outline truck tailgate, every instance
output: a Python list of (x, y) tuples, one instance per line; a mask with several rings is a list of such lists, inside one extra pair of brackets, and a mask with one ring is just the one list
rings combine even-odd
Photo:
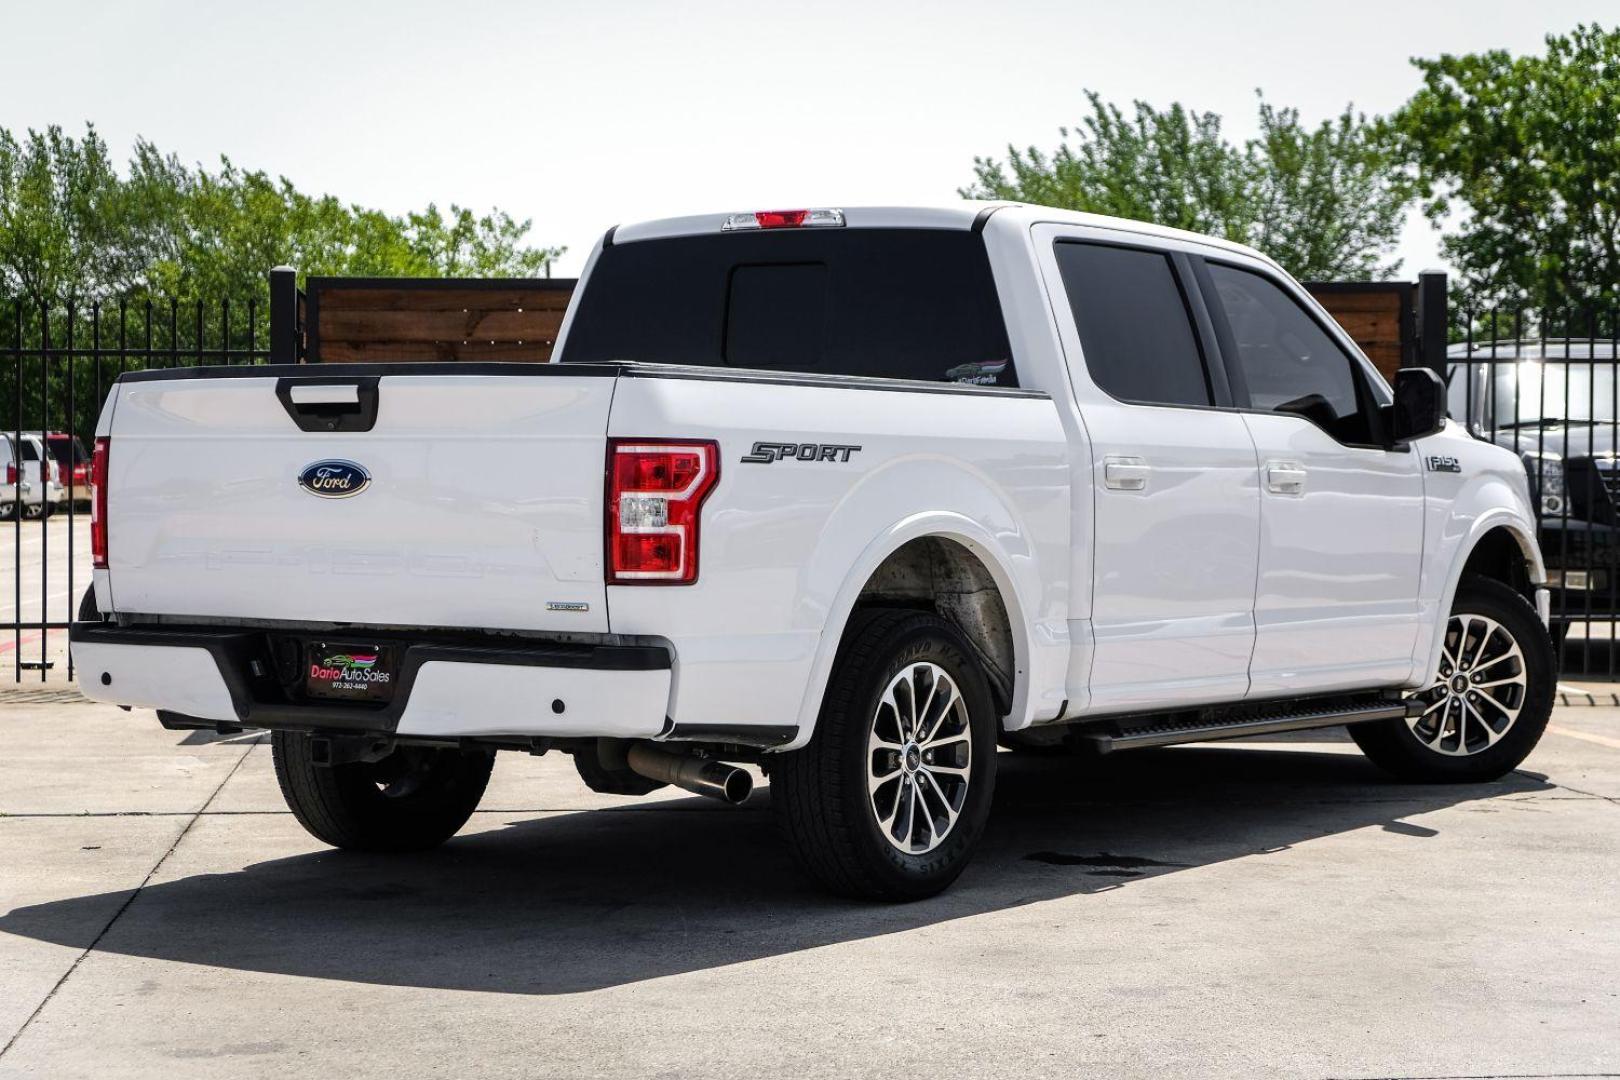
[[(552, 631), (607, 631), (602, 565), (605, 432), (614, 384), (612, 369), (485, 365), (448, 374), (440, 365), (346, 365), (290, 369), (220, 369), (127, 376), (116, 387), (110, 423), (108, 568), (113, 611), (158, 615)], [(313, 468), (324, 461), (360, 467), (364, 475), (339, 467), (335, 483)], [(374, 421), (366, 427), (368, 400), (375, 402)]]

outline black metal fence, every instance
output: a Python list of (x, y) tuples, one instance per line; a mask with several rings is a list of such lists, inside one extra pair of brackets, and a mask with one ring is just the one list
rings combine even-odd
[[(205, 364), (249, 364), (300, 359), (300, 313), (291, 270), (272, 273), (268, 306), (258, 299), (205, 301), (133, 300), (45, 308), (20, 302), (0, 303), (0, 432), (39, 433), (58, 463), (60, 484), (48, 486), (36, 520), (21, 502), (4, 526), (11, 534), (11, 581), (0, 580), (0, 668), (10, 650), (13, 680), (73, 676), (64, 633), (90, 580), (88, 463), (96, 421), (112, 381), (123, 371)], [(1538, 534), (1551, 577), (1553, 622), (1564, 643), (1566, 668), (1613, 676), (1620, 670), (1620, 474), (1620, 310), (1539, 311), (1453, 308), (1444, 365), (1451, 415), (1476, 437), (1510, 449), (1524, 462), (1538, 516)], [(1433, 364), (1439, 347), (1424, 352)]]
[(1549, 572), (1554, 630), (1561, 644), (1565, 672), (1615, 676), (1620, 659), (1614, 645), (1620, 629), (1620, 393), (1620, 312), (1585, 308), (1553, 312), (1493, 309), (1455, 311), (1447, 374), (1449, 411), (1477, 437), (1512, 450), (1525, 465), (1538, 518), (1538, 537)]
[(17, 301), (0, 305), (0, 426), (15, 445), (38, 437), (48, 459), (41, 463), (39, 490), (25, 497), (17, 484), (5, 489), (15, 502), (10, 514), (12, 564), (9, 582), (0, 582), (0, 596), (9, 591), (9, 606), (0, 600), (0, 652), (10, 651), (13, 680), (47, 679), (53, 671), (73, 677), (64, 634), (90, 581), (88, 465), (96, 421), (111, 383), (123, 372), (148, 368), (263, 363), (270, 354), (261, 301), (143, 299), (49, 307)]

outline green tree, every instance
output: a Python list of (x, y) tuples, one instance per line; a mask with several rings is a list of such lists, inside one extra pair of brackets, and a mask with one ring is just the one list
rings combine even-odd
[[(456, 205), (396, 215), (301, 191), (288, 179), (242, 168), (223, 157), (217, 170), (190, 166), (141, 139), (122, 173), (93, 126), (77, 140), (55, 127), (19, 138), (0, 128), (0, 428), (14, 427), (20, 403), (24, 427), (91, 431), (106, 381), (124, 367), (218, 361), (228, 350), (263, 349), (268, 268), (286, 262), (306, 274), (413, 277), (538, 276), (563, 249), (529, 244), (529, 224), (496, 209), (481, 215)], [(53, 349), (47, 361), (39, 346), (48, 340)]]
[(1399, 261), (1386, 261), (1398, 242), (1412, 193), (1398, 173), (1396, 157), (1379, 123), (1349, 110), (1312, 128), (1301, 123), (1297, 109), (1276, 109), (1262, 100), (1259, 105), (1259, 135), (1245, 146), (1245, 163), (1255, 212), (1246, 239), (1302, 280), (1353, 280), (1389, 278), (1399, 269)]
[(975, 158), (976, 183), (960, 191), (965, 197), (1013, 200), (1141, 220), (1221, 237), (1261, 248), (1299, 278), (1312, 279), (1387, 277), (1399, 266), (1386, 261), (1396, 244), (1409, 196), (1379, 125), (1350, 110), (1313, 128), (1302, 125), (1297, 111), (1258, 101), (1260, 135), (1237, 147), (1224, 136), (1219, 114), (1193, 112), (1177, 102), (1164, 111), (1138, 100), (1129, 116), (1094, 92), (1086, 92), (1091, 111), (1080, 127), (1059, 129), (1063, 141), (1055, 152), (1009, 147), (1006, 161)]
[(1009, 145), (1005, 163), (989, 158), (974, 158), (976, 183), (959, 191), (964, 197), (1017, 201), (1131, 218), (1234, 239), (1243, 239), (1252, 213), (1243, 158), (1222, 135), (1219, 115), (1189, 111), (1178, 103), (1161, 112), (1138, 100), (1130, 117), (1092, 91), (1085, 92), (1092, 111), (1079, 128), (1059, 128), (1063, 142), (1049, 154), (1033, 146), (1022, 151)]
[(1571, 34), (1547, 36), (1545, 56), (1514, 56), (1503, 50), (1413, 60), (1425, 79), (1423, 86), (1391, 120), (1412, 173), (1424, 193), (1424, 211), (1434, 223), (1456, 229), (1442, 240), (1442, 251), (1460, 272), (1463, 292), (1479, 303), (1526, 303), (1553, 316), (1588, 303), (1611, 304), (1620, 298), (1620, 31), (1581, 25)]
[(529, 245), (530, 224), (497, 210), (481, 215), (452, 203), (447, 214), (431, 203), (421, 211), (397, 215), (303, 192), (286, 178), (241, 168), (223, 157), (217, 171), (187, 166), (145, 140), (138, 141), (123, 176), (92, 125), (78, 141), (54, 127), (19, 138), (0, 128), (0, 295), (54, 308), (133, 295), (246, 299), (264, 294), (267, 269), (285, 262), (307, 274), (387, 276), (535, 276), (563, 249)]
[(0, 128), (0, 288), (37, 301), (78, 301), (138, 285), (144, 266), (143, 244), (130, 192), (118, 177), (107, 147), (92, 127), (80, 142), (53, 127), (45, 132), (30, 132), (21, 140)]

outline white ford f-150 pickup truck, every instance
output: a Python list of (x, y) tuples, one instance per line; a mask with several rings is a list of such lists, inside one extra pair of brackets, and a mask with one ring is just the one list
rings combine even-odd
[(268, 729), (288, 805), (315, 837), (343, 848), (409, 851), (446, 841), (474, 812), (498, 749), (568, 752), (592, 789), (635, 795), (669, 784), (740, 802), (756, 763), (770, 779), (770, 801), (801, 864), (832, 890), (887, 899), (932, 895), (961, 872), (986, 824), (999, 748), (1109, 751), (1344, 724), (1373, 761), (1406, 780), (1481, 781), (1516, 767), (1538, 741), (1550, 713), (1556, 674), (1526, 475), (1517, 457), (1446, 422), (1440, 382), (1428, 370), (1402, 370), (1392, 389), (1318, 305), (1269, 258), (1231, 243), (1131, 222), (1021, 205), (962, 204), (942, 209), (818, 209), (687, 217), (613, 229), (592, 253), (548, 364), (421, 363), (203, 368), (126, 373), (110, 393), (95, 438), (94, 582), (71, 636), (86, 695), (155, 710), (169, 728)]

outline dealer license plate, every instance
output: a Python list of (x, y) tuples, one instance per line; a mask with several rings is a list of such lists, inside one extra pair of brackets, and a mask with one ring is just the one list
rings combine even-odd
[(305, 685), (307, 693), (313, 697), (360, 702), (385, 702), (391, 699), (396, 676), (394, 652), (391, 647), (365, 643), (326, 641), (310, 642), (306, 649)]

